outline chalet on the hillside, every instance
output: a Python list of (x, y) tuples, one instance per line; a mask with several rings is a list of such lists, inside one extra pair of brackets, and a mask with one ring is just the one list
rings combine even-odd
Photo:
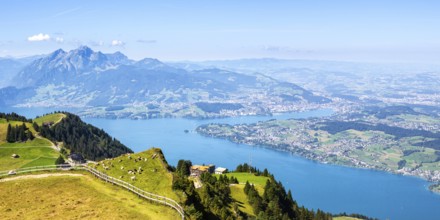
[(227, 168), (219, 167), (215, 169), (215, 174), (223, 174), (227, 172), (228, 171)]
[(69, 157), (68, 162), (72, 164), (81, 164), (86, 162), (86, 161), (82, 155), (78, 153), (71, 153)]
[(190, 175), (193, 176), (199, 176), (203, 173), (214, 173), (215, 169), (215, 165), (209, 164), (211, 165), (204, 166), (206, 165), (194, 165), (190, 167)]

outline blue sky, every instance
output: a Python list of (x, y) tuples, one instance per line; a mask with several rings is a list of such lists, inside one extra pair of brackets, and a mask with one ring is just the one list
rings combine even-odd
[(69, 50), (82, 45), (89, 45), (92, 49), (107, 52), (121, 51), (134, 60), (152, 56), (164, 60), (206, 60), (269, 57), (295, 59), (345, 60), (377, 62), (424, 62), (437, 63), (440, 59), (440, 1), (394, 1), (380, 0), (358, 1), (324, 0), (256, 1), (258, 0), (184, 1), (91, 1), (87, 0), (65, 1), (28, 1), (16, 0), (12, 1), (0, 0), (0, 56), (19, 56), (49, 53), (59, 48)]

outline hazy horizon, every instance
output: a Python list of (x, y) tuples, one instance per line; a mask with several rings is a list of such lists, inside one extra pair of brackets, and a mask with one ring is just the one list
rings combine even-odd
[(81, 1), (54, 3), (50, 1), (28, 2), (17, 1), (4, 3), (0, 11), (0, 25), (6, 30), (0, 37), (0, 57), (11, 56), (15, 57), (49, 53), (59, 48), (70, 50), (84, 44), (95, 50), (109, 53), (120, 51), (135, 60), (150, 57), (168, 61), (182, 61), (227, 60), (251, 58), (265, 58), (385, 63), (438, 63), (440, 56), (440, 31), (437, 27), (440, 17), (436, 10), (440, 5), (435, 1), (409, 1), (387, 2), (375, 0), (367, 2), (335, 1), (279, 1), (275, 4), (271, 2), (253, 1), (216, 1), (209, 4), (196, 1), (178, 1), (154, 3), (144, 2)]

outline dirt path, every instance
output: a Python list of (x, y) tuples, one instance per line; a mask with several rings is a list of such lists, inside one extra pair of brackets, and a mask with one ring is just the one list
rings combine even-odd
[(52, 174), (46, 174), (28, 175), (18, 176), (14, 177), (10, 177), (2, 179), (0, 179), (0, 182), (4, 182), (17, 180), (26, 179), (36, 179), (49, 177), (58, 176), (76, 176), (74, 177), (83, 176), (85, 175), (81, 174), (63, 173), (54, 173)]

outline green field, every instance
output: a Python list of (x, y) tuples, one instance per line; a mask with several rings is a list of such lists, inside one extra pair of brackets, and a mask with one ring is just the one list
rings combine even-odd
[[(103, 160), (96, 164), (91, 164), (90, 166), (94, 167), (101, 171), (106, 173), (109, 175), (130, 183), (137, 187), (146, 191), (154, 193), (171, 198), (177, 201), (182, 201), (179, 195), (172, 190), (172, 175), (166, 168), (162, 160), (163, 156), (158, 148), (153, 148), (140, 153), (125, 155), (116, 158)], [(128, 174), (129, 170), (139, 170), (139, 167), (143, 168), (141, 172), (136, 172), (133, 174)], [(130, 180), (134, 175), (137, 180)], [(136, 162), (135, 158), (143, 158)], [(154, 153), (157, 156), (153, 159)], [(105, 167), (109, 168), (106, 171)]]
[[(266, 182), (266, 181), (270, 179), (268, 177), (260, 176), (256, 176), (251, 173), (247, 173), (242, 172), (238, 173), (230, 173), (224, 174), (229, 178), (232, 176), (238, 179), (239, 183), (240, 184), (234, 184), (230, 185), (231, 192), (231, 196), (233, 199), (238, 205), (240, 210), (250, 216), (254, 216), (254, 213), (252, 208), (248, 201), (247, 195), (244, 192), (244, 185), (247, 180), (250, 184), (254, 184), (255, 188), (256, 188), (260, 195), (263, 195)], [(214, 175), (218, 177), (221, 175)]]
[(17, 180), (0, 183), (0, 211), (2, 219), (179, 219), (180, 217), (176, 211), (170, 208), (150, 203), (119, 187), (104, 183), (86, 174), (82, 177), (65, 176), (49, 177), (38, 179)]
[(263, 189), (266, 184), (267, 180), (270, 178), (262, 176), (257, 176), (251, 173), (242, 173), (244, 172), (238, 173), (233, 172), (231, 173), (227, 173), (226, 175), (229, 179), (232, 175), (233, 176), (238, 179), (239, 183), (242, 184), (246, 183), (247, 180), (250, 183), (261, 186)]
[[(59, 155), (58, 151), (52, 148), (53, 144), (52, 142), (39, 136), (34, 129), (31, 123), (25, 123), (26, 125), (36, 138), (31, 141), (10, 143), (6, 142), (6, 134), (8, 123), (5, 119), (0, 119), (0, 170), (5, 170), (16, 169), (21, 167), (25, 167), (45, 165), (54, 165), (56, 160)], [(47, 120), (55, 120), (59, 121), (65, 115), (61, 114), (52, 114), (36, 119), (41, 123)], [(13, 126), (22, 124), (24, 122), (10, 121), (9, 123)], [(11, 158), (12, 153), (21, 156), (18, 158)]]
[(51, 114), (40, 117), (37, 118), (32, 121), (36, 122), (40, 127), (44, 122), (51, 122), (58, 123), (63, 118), (67, 116), (61, 113), (54, 113), (56, 114)]
[(250, 216), (254, 216), (253, 210), (251, 206), (248, 201), (247, 196), (244, 192), (244, 185), (231, 185), (230, 188), (231, 192), (231, 196), (238, 205), (238, 206), (240, 210), (241, 211), (249, 215)]
[[(0, 171), (14, 169), (22, 167), (27, 167), (35, 165), (54, 165), (54, 163), (59, 154), (57, 151), (49, 147), (30, 147), (22, 148), (16, 147), (8, 148), (4, 147), (0, 147)], [(13, 154), (17, 154), (21, 157), (17, 158), (12, 158), (11, 155)]]

